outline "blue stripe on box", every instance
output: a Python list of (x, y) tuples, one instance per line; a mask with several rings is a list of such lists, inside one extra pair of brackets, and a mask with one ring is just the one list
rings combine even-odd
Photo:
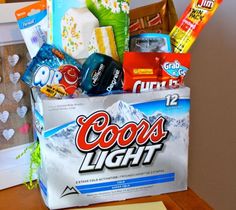
[(44, 120), (41, 114), (36, 110), (34, 110), (35, 117), (41, 122), (39, 123), (44, 123)]
[(104, 187), (104, 186), (120, 184), (129, 183), (138, 182), (147, 180), (158, 179), (166, 178), (171, 177), (176, 175), (173, 173), (167, 173), (169, 174), (164, 174), (152, 176), (143, 177), (130, 179), (117, 181), (108, 182), (95, 184), (84, 185), (78, 186), (80, 190), (81, 189), (96, 188), (100, 187)]
[(170, 174), (165, 174), (153, 176), (144, 177), (131, 179), (115, 181), (102, 183), (85, 185), (77, 186), (75, 187), (81, 192), (79, 193), (85, 194), (94, 193), (98, 192), (115, 190), (127, 188), (131, 188), (145, 186), (149, 185), (158, 184), (175, 181), (175, 173), (168, 173)]
[(75, 121), (71, 122), (70, 122), (66, 124), (60, 126), (44, 132), (44, 137), (47, 138), (48, 138), (53, 135), (57, 133), (61, 130), (69, 126), (70, 125), (75, 123)]
[(42, 191), (47, 198), (47, 188), (46, 187), (40, 179), (39, 181), (39, 185)]

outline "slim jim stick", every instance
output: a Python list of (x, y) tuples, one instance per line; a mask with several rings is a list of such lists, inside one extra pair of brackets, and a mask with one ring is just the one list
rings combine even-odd
[(173, 51), (176, 53), (187, 53), (190, 48), (204, 27), (213, 15), (223, 0), (192, 0), (191, 3), (186, 10), (181, 18), (173, 29), (170, 34), (171, 39), (171, 43), (173, 47)]

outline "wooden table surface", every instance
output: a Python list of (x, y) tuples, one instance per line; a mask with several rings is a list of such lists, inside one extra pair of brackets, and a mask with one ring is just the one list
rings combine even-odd
[[(105, 206), (117, 205), (137, 203), (153, 202), (158, 201), (162, 201), (168, 210), (213, 210), (210, 206), (200, 198), (190, 189), (186, 190), (188, 191), (167, 194), (156, 196), (141, 198), (128, 200), (124, 201), (101, 204), (88, 207), (91, 208)], [(12, 188), (0, 191), (0, 210), (48, 210), (44, 204), (40, 194), (39, 189), (27, 190), (25, 186), (21, 185)]]

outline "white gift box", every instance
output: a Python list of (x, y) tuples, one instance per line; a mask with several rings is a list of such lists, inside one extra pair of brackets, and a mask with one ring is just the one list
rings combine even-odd
[(64, 208), (76, 206), (86, 206), (91, 204), (160, 194), (183, 190), (187, 189), (188, 146), (189, 140), (190, 88), (184, 87), (183, 88), (135, 94), (122, 94), (94, 97), (84, 97), (60, 100), (50, 99), (40, 96), (35, 97), (34, 110), (34, 121), (41, 148), (42, 165), (40, 169), (39, 178), (41, 193), (47, 206), (52, 209)]

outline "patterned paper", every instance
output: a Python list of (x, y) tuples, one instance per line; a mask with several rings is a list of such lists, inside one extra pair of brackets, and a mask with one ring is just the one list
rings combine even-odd
[(64, 50), (75, 59), (81, 59), (89, 57), (88, 48), (89, 41), (92, 35), (94, 28), (98, 27), (99, 25), (98, 21), (94, 15), (86, 8), (70, 8), (65, 14), (62, 19), (61, 24), (62, 41), (63, 47)]
[(27, 86), (20, 80), (21, 76), (25, 70), (28, 61), (26, 56), (27, 52), (26, 48), (24, 44), (12, 44), (14, 45), (0, 46), (0, 76), (1, 80), (0, 85), (0, 150), (8, 149), (9, 148), (19, 146), (33, 141), (32, 123), (31, 125), (32, 118), (31, 113), (28, 107), (30, 107), (30, 103), (29, 90)]

